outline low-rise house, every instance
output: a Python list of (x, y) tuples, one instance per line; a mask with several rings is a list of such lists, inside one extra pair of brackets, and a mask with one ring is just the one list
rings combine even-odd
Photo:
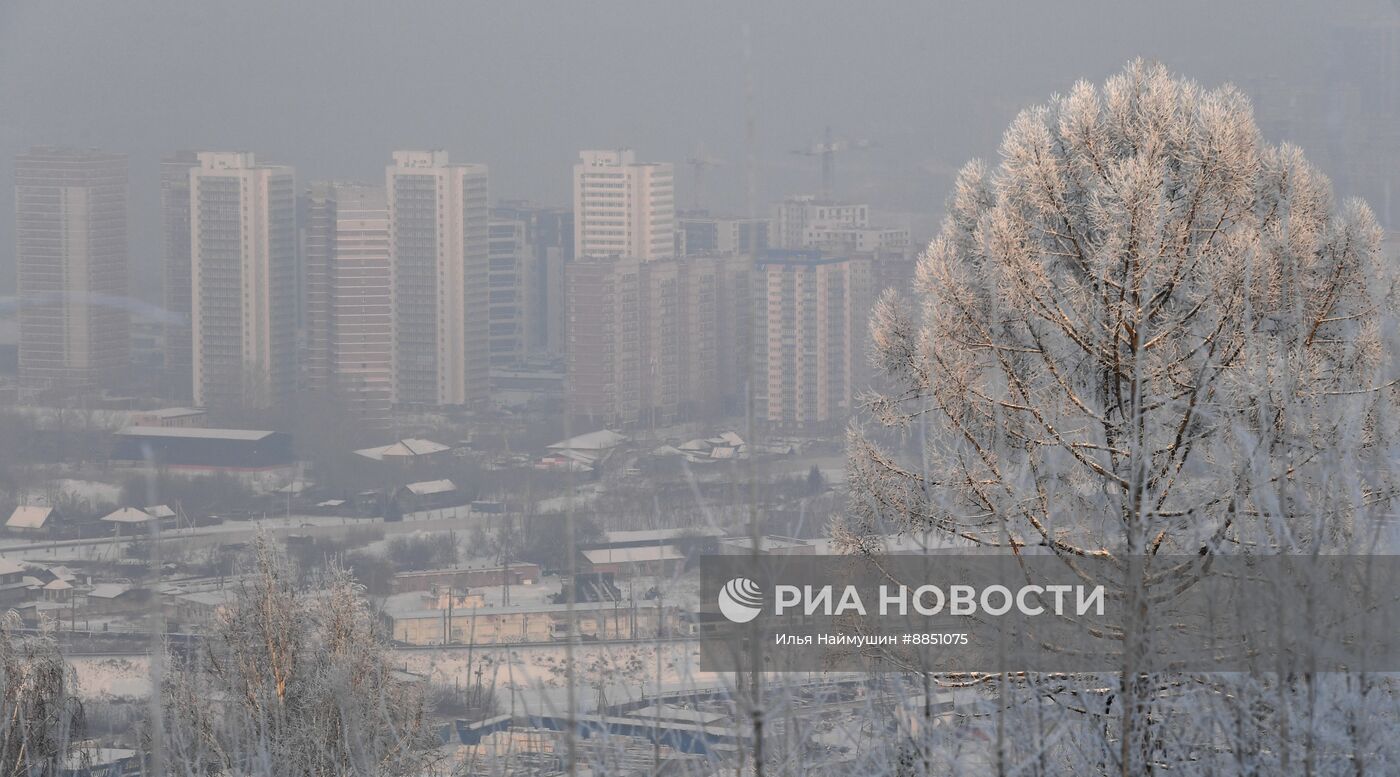
[(601, 466), (628, 437), (617, 432), (604, 429), (563, 440), (547, 446), (549, 453), (540, 460), (539, 464), (542, 468), (561, 469), (568, 471), (592, 471)]
[(160, 504), (148, 506), (143, 509), (146, 513), (161, 521), (162, 525), (172, 525), (178, 520), (178, 513), (168, 505)]
[(5, 527), (8, 532), (17, 535), (39, 537), (50, 537), (58, 535), (63, 527), (64, 519), (56, 508), (40, 505), (19, 505), (14, 509), (5, 523)]
[(73, 597), (74, 586), (67, 581), (55, 578), (42, 586), (42, 594), (45, 601), (61, 603), (70, 603)]
[(410, 483), (400, 489), (395, 496), (402, 512), (408, 512), (458, 506), (464, 504), (465, 500), (453, 481), (446, 479)]
[(213, 625), (226, 609), (236, 600), (237, 591), (230, 587), (194, 591), (187, 591), (177, 588), (163, 592), (162, 601), (163, 609), (167, 618), (182, 628), (190, 626), (205, 627)]
[(129, 613), (143, 608), (150, 597), (150, 590), (134, 587), (128, 583), (98, 583), (85, 593), (78, 594), (78, 605), (84, 615), (109, 615)]
[(677, 445), (663, 445), (651, 450), (654, 456), (682, 456), (691, 464), (709, 464), (717, 461), (734, 460), (747, 460), (750, 455), (749, 445), (735, 432), (727, 431), (715, 437), (690, 439)]
[(147, 531), (158, 519), (146, 511), (133, 507), (122, 507), (107, 514), (99, 520), (112, 527), (117, 536), (126, 535)]
[(25, 579), (27, 572), (25, 567), (9, 559), (0, 558), (0, 604), (13, 604), (24, 601), (29, 595), (29, 584)]
[(449, 446), (426, 439), (407, 438), (388, 445), (356, 450), (356, 454), (368, 460), (409, 465), (437, 457), (452, 450)]

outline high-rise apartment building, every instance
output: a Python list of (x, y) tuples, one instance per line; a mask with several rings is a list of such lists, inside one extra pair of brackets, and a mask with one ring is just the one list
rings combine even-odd
[(755, 420), (780, 429), (812, 429), (837, 427), (847, 422), (852, 410), (852, 399), (863, 381), (867, 324), (872, 302), (870, 258), (827, 254), (814, 250), (770, 250), (759, 255), (754, 270), (755, 309), (754, 314)]
[(190, 169), (199, 165), (195, 151), (181, 151), (162, 160), (160, 165), (163, 253), (164, 305), (167, 314), (163, 329), (165, 386), (170, 399), (191, 401), (193, 397), (192, 376), (193, 372), (191, 234)]
[(716, 253), (747, 253), (752, 254), (769, 248), (769, 236), (770, 220), (711, 216), (703, 211), (692, 212), (677, 217), (677, 255)]
[(639, 379), (642, 422), (665, 421), (678, 417), (683, 403), (690, 393), (683, 383), (682, 365), (713, 355), (713, 343), (709, 332), (702, 331), (703, 337), (691, 342), (687, 335), (692, 333), (687, 324), (686, 288), (689, 268), (675, 258), (644, 263), (639, 278)]
[(489, 262), (488, 279), (489, 343), (490, 363), (494, 368), (519, 364), (524, 360), (531, 335), (532, 318), (528, 312), (533, 301), (529, 298), (535, 290), (530, 281), (534, 271), (534, 251), (527, 241), (527, 224), (517, 220), (491, 220), (489, 228)]
[(390, 221), (390, 260), (394, 301), (394, 403), (418, 406), (476, 405), (486, 401), (489, 389), (489, 227), (488, 172), (485, 165), (450, 163), (446, 151), (395, 151), (385, 174)]
[(16, 239), (19, 307), (18, 371), (21, 382), (29, 389), (70, 393), (94, 390), (119, 382), (128, 366), (130, 341), (128, 316), (123, 300), (127, 295), (127, 163), (124, 155), (88, 150), (36, 147), (16, 158)]
[(615, 256), (632, 257), (645, 262), (671, 258), (675, 255), (675, 215), (673, 166), (668, 163), (638, 163), (631, 149), (613, 151), (583, 150), (574, 168), (574, 243), (576, 256)]
[[(739, 253), (687, 258), (693, 264), (711, 263), (714, 268), (713, 290), (715, 317), (714, 329), (715, 355), (714, 367), (716, 392), (714, 410), (741, 414), (746, 409), (746, 391), (754, 365), (752, 361), (753, 322), (754, 312), (752, 287), (755, 258), (749, 254)], [(703, 292), (704, 286), (693, 286)]]
[(573, 211), (568, 208), (550, 208), (523, 201), (503, 201), (492, 208), (492, 220), (519, 222), (524, 225), (524, 240), (532, 253), (526, 260), (523, 300), (526, 323), (526, 349), (529, 354), (555, 357), (564, 356), (567, 307), (565, 297), (565, 265), (573, 259), (574, 221)]
[(299, 202), (299, 220), (301, 227), (301, 284), (299, 326), (301, 335), (298, 356), (298, 387), (307, 391), (318, 393), (329, 391), (331, 384), (330, 351), (331, 347), (331, 300), (332, 268), (335, 252), (335, 219), (334, 184), (313, 181)]
[(753, 260), (749, 254), (710, 253), (651, 263), (642, 266), (641, 322), (642, 326), (641, 349), (643, 420), (702, 419), (740, 411), (749, 367), (748, 337), (752, 301), (749, 277)]
[(583, 257), (568, 265), (569, 344), (567, 386), (569, 413), (581, 422), (627, 426), (685, 418), (706, 418), (737, 407), (747, 375), (751, 293), (749, 280), (752, 257), (735, 254), (712, 254), (645, 262), (625, 257)]
[(189, 169), (193, 393), (194, 404), (214, 408), (228, 407), (269, 408), (289, 399), (294, 387), (296, 306), (296, 197), (294, 175), (291, 167), (259, 164), (251, 152), (199, 152), (197, 167)]
[(819, 199), (809, 195), (789, 197), (774, 206), (772, 224), (774, 247), (787, 249), (818, 248), (839, 252), (894, 251), (910, 249), (909, 229), (870, 226), (870, 208), (864, 204), (854, 204)]
[(361, 423), (383, 426), (388, 422), (392, 389), (393, 306), (391, 290), (389, 220), (386, 191), (383, 186), (325, 182), (312, 183), (307, 195), (305, 251), (307, 353), (303, 360), (304, 374), (311, 386), (328, 390), (346, 401)]
[(862, 204), (852, 204), (821, 200), (811, 195), (789, 196), (773, 206), (772, 228), (773, 248), (802, 248), (806, 246), (808, 228), (814, 227), (828, 229), (837, 227), (850, 228), (866, 228), (869, 224), (869, 206)]
[(566, 394), (568, 414), (589, 424), (606, 425), (624, 425), (637, 422), (641, 416), (640, 262), (633, 257), (611, 256), (580, 256), (566, 266), (568, 332)]

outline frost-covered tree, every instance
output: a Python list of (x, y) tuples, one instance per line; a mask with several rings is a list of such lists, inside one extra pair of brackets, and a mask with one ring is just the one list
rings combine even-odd
[(0, 773), (9, 777), (56, 774), (65, 762), (80, 732), (83, 717), (81, 705), (73, 694), (72, 669), (65, 663), (52, 634), (24, 635), (17, 632), (21, 621), (14, 610), (0, 615), (0, 700), (2, 719), (0, 723)]
[(387, 644), (360, 588), (346, 572), (334, 570), (328, 591), (312, 593), (296, 590), (286, 563), (265, 535), (257, 538), (256, 570), (240, 587), (235, 598), (221, 615), (200, 650), (173, 671), (164, 691), (166, 740), (162, 753), (169, 774), (284, 775), (413, 775), (421, 773), (431, 756), (432, 740), (426, 726), (423, 684), (394, 671), (387, 659)]
[[(1063, 557), (1138, 558), (1172, 554), (1369, 550), (1378, 517), (1393, 512), (1396, 500), (1397, 381), (1394, 278), (1379, 254), (1380, 228), (1363, 202), (1335, 205), (1330, 184), (1295, 148), (1263, 141), (1246, 98), (1231, 87), (1212, 90), (1172, 77), (1162, 66), (1135, 62), (1100, 87), (1080, 82), (1066, 95), (1020, 113), (1003, 138), (998, 166), (972, 162), (961, 171), (940, 233), (921, 258), (914, 304), (888, 294), (871, 317), (874, 357), (888, 388), (865, 398), (872, 424), (849, 433), (851, 516), (841, 534), (857, 550), (873, 551), (888, 530), (933, 531), (1008, 549), (1037, 545)], [(1139, 775), (1164, 764), (1203, 763), (1229, 725), (1244, 724), (1283, 772), (1290, 773), (1287, 689), (1259, 691), (1271, 701), (1251, 707), (1216, 684), (1135, 675), (1128, 668), (1093, 699), (1056, 700), (1094, 720), (1107, 752), (1075, 766)], [(1185, 698), (1204, 716), (1186, 720), (1195, 727), (1219, 712), (1220, 729), (1182, 729)], [(1122, 595), (1145, 597), (1140, 581), (1128, 577)]]

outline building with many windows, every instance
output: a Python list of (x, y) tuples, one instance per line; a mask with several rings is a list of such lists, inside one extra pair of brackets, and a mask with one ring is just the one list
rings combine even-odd
[(846, 423), (853, 408), (852, 401), (863, 380), (869, 315), (872, 304), (872, 266), (870, 257), (825, 253), (817, 249), (797, 250), (772, 249), (759, 255), (754, 268), (754, 301), (755, 415), (758, 422), (782, 429), (817, 429), (838, 427)]
[(208, 407), (269, 408), (289, 399), (294, 388), (296, 292), (296, 200), (294, 174), (291, 167), (259, 164), (249, 152), (199, 152), (198, 165), (189, 170), (193, 398), (196, 405)]
[(820, 248), (837, 252), (906, 251), (910, 248), (910, 234), (908, 229), (871, 226), (869, 206), (818, 199), (810, 195), (787, 197), (774, 207), (772, 223), (773, 235), (772, 247), (789, 249)]
[(521, 220), (494, 220), (490, 221), (488, 286), (489, 336), (490, 365), (494, 367), (504, 367), (519, 364), (525, 359), (528, 345), (532, 340), (531, 327), (536, 323), (529, 313), (532, 293), (537, 290), (530, 281), (534, 272), (534, 252), (527, 239), (527, 224)]
[(387, 425), (392, 391), (393, 312), (389, 252), (389, 214), (384, 186), (343, 183), (320, 182), (312, 184), (307, 195), (307, 221), (305, 245), (307, 355), (303, 358), (303, 369), (311, 387), (329, 391), (346, 401), (362, 423)]
[(19, 306), (18, 371), (21, 384), (31, 390), (89, 391), (115, 384), (127, 370), (130, 341), (127, 307), (127, 165), (126, 156), (94, 150), (36, 147), (16, 158), (16, 248)]
[(489, 229), (488, 172), (485, 165), (450, 163), (446, 151), (395, 151), (385, 174), (390, 224), (390, 262), (394, 305), (393, 402), (413, 406), (448, 406), (479, 405), (487, 399), (489, 388)]
[(742, 253), (753, 254), (769, 247), (769, 236), (770, 220), (711, 216), (706, 211), (691, 211), (677, 217), (677, 255), (717, 253)]
[(298, 388), (318, 393), (329, 391), (331, 379), (330, 356), (332, 263), (335, 255), (335, 218), (334, 183), (313, 182), (299, 201), (299, 219), (301, 231), (301, 285), (299, 317)]
[(565, 265), (573, 259), (574, 217), (572, 209), (543, 207), (526, 201), (502, 201), (492, 208), (492, 220), (517, 222), (524, 226), (524, 242), (529, 251), (522, 261), (523, 271), (521, 277), (526, 352), (531, 355), (558, 357), (565, 353), (565, 320), (567, 309), (564, 292)]
[(636, 258), (615, 256), (580, 256), (566, 267), (567, 329), (567, 368), (566, 386), (567, 408), (570, 415), (592, 425), (612, 425), (638, 422), (641, 415), (640, 263)]
[(584, 257), (568, 265), (569, 348), (567, 363), (568, 412), (582, 423), (626, 426), (710, 417), (739, 408), (748, 369), (751, 293), (749, 287), (752, 258), (741, 254), (709, 254), (645, 262), (625, 257)]
[(808, 247), (808, 229), (827, 230), (838, 228), (864, 228), (869, 226), (869, 206), (862, 204), (854, 204), (823, 200), (811, 195), (789, 196), (773, 206), (772, 229), (772, 247), (794, 249)]
[(618, 256), (633, 257), (644, 262), (670, 258), (675, 255), (674, 167), (669, 163), (638, 163), (631, 149), (613, 151), (595, 150), (582, 151), (574, 169), (574, 243), (576, 256)]

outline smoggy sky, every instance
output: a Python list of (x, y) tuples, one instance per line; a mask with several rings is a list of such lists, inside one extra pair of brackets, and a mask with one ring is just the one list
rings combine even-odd
[(692, 202), (691, 171), (683, 162), (699, 148), (729, 163), (707, 173), (705, 204), (720, 212), (745, 213), (745, 74), (752, 82), (758, 210), (782, 194), (817, 189), (817, 161), (789, 153), (818, 139), (826, 125), (879, 146), (837, 159), (837, 196), (864, 199), (925, 238), (937, 222), (953, 171), (970, 156), (994, 156), (1001, 133), (1017, 110), (1085, 78), (1101, 81), (1135, 55), (1163, 60), (1175, 71), (1212, 85), (1229, 80), (1254, 93), (1262, 114), (1310, 111), (1316, 103), (1290, 103), (1291, 90), (1326, 91), (1331, 81), (1400, 82), (1400, 73), (1376, 73), (1374, 52), (1352, 51), (1334, 31), (1339, 24), (1396, 25), (1400, 9), (1368, 0), (1346, 4), (1262, 0), (1161, 2), (797, 2), (536, 2), (281, 0), (0, 0), (0, 291), (13, 288), (13, 155), (34, 143), (91, 146), (130, 154), (132, 254), (140, 278), (158, 278), (158, 159), (177, 148), (243, 148), (296, 167), (300, 183), (322, 178), (378, 180), (392, 148), (441, 146), (456, 159), (490, 164), (493, 195), (567, 203), (573, 157), (580, 148), (631, 146), (645, 159), (677, 162), (680, 207)]

